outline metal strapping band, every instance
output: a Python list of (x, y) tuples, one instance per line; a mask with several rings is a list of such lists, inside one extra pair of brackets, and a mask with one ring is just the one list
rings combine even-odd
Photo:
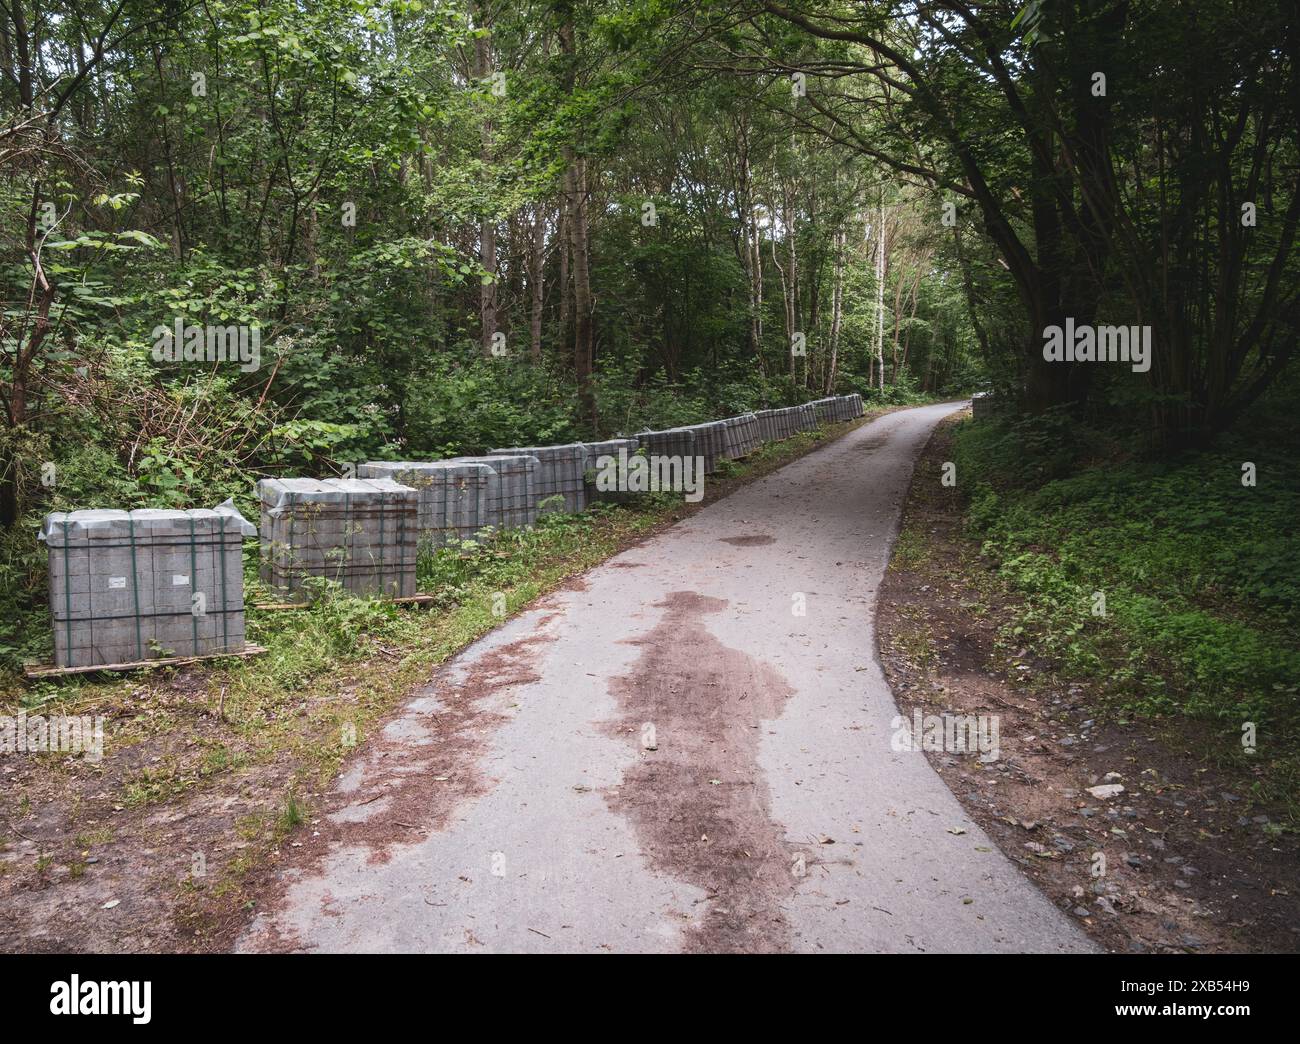
[[(67, 649), (67, 666), (75, 666), (72, 641), (71, 578), (68, 541), (68, 522), (66, 518), (62, 523), (64, 540), (63, 551), (65, 598), (65, 638)], [(87, 612), (92, 621), (91, 625), (93, 630), (93, 613)], [(90, 593), (88, 584), (88, 598)]]
[(137, 563), (136, 544), (134, 530), (134, 519), (128, 513), (128, 522), (132, 569), (132, 585), (134, 604), (135, 629), (137, 648), (137, 660), (143, 660), (142, 640), (140, 619), (139, 592), (139, 572)]
[[(192, 623), (192, 633), (193, 655), (199, 655), (198, 628), (198, 617), (195, 613), (194, 596), (196, 592), (197, 574), (197, 566), (195, 534), (195, 522), (191, 512), (188, 508), (185, 513), (189, 521), (190, 535), (190, 554), (191, 562), (190, 585), (191, 596), (190, 612)], [(206, 612), (206, 604), (204, 608)]]
[[(220, 514), (220, 538), (217, 545), (217, 550), (220, 560), (220, 569), (222, 596), (223, 651), (229, 651), (230, 646), (228, 628), (228, 596), (225, 541), (225, 527), (226, 515)], [(242, 541), (241, 543), (241, 567), (242, 565)]]

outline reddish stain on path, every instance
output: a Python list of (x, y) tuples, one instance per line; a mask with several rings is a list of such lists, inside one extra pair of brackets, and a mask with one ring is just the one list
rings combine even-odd
[[(609, 807), (630, 819), (647, 856), (657, 870), (702, 888), (710, 897), (703, 924), (687, 938), (686, 950), (716, 952), (776, 951), (788, 948), (788, 928), (778, 905), (794, 888), (793, 855), (784, 843), (784, 830), (770, 818), (768, 789), (758, 764), (759, 723), (779, 717), (793, 690), (774, 668), (718, 641), (707, 629), (704, 618), (727, 607), (726, 601), (686, 591), (672, 593), (656, 606), (667, 610), (659, 624), (645, 636), (627, 641), (643, 650), (628, 674), (610, 683), (622, 713), (610, 731), (637, 744), (640, 760), (607, 796)], [(642, 750), (642, 727), (653, 724), (657, 750)]]

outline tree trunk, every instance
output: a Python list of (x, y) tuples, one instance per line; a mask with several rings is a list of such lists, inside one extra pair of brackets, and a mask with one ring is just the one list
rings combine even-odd
[[(594, 369), (593, 304), (589, 270), (588, 177), (586, 161), (570, 144), (564, 151), (568, 174), (567, 203), (572, 264), (574, 327), (574, 369), (581, 415), (594, 429), (598, 421), (592, 381)], [(572, 6), (566, 3), (562, 9), (562, 19), (559, 31), (561, 50), (567, 60), (566, 89), (571, 96), (576, 90), (576, 40)]]
[(543, 326), (545, 238), (546, 212), (545, 207), (539, 200), (535, 207), (529, 261), (529, 286), (531, 302), (530, 319), (530, 357), (534, 364), (540, 364), (542, 356), (542, 330)]
[[(485, 357), (491, 357), (498, 326), (497, 321), (498, 274), (496, 218), (494, 214), (486, 213), (480, 216), (480, 263), (487, 276), (480, 286), (481, 349)], [(491, 38), (485, 33), (475, 39), (475, 78), (481, 82), (491, 74)], [(485, 116), (481, 125), (481, 141), (480, 156), (485, 170), (491, 169), (493, 128), (492, 121)], [(487, 28), (486, 2), (481, 2), (477, 4), (475, 20), (479, 29)]]
[(570, 208), (574, 319), (574, 367), (579, 399), (583, 416), (594, 426), (597, 420), (592, 382), (594, 362), (592, 318), (593, 305), (589, 268), (588, 190), (586, 159), (574, 156), (571, 161), (573, 193)]
[[(787, 268), (781, 270), (786, 321), (787, 349), (789, 356), (789, 371), (792, 381), (797, 380), (796, 357), (793, 350), (794, 338), (798, 330), (798, 260), (794, 229), (794, 222), (789, 181), (782, 179), (782, 219), (787, 242)], [(806, 341), (802, 349), (807, 353)], [(773, 245), (775, 262), (775, 239)]]
[(831, 306), (832, 310), (829, 353), (829, 364), (823, 394), (832, 395), (837, 374), (839, 341), (842, 321), (842, 306), (845, 233), (842, 228), (837, 228), (833, 237), (835, 256)]
[(878, 207), (876, 238), (876, 330), (875, 363), (879, 390), (884, 391), (883, 343), (884, 335), (884, 317), (883, 313), (885, 276), (886, 272), (885, 257), (885, 213), (882, 201)]

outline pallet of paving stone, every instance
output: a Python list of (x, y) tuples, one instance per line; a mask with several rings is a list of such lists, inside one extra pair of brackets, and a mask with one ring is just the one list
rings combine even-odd
[(354, 594), (393, 598), (415, 596), (419, 532), (419, 491), (388, 478), (331, 479), (285, 478), (260, 480), (256, 486), (262, 513), (262, 582), (294, 601), (309, 599), (307, 580), (316, 577), (332, 580)]
[(724, 459), (733, 460), (745, 457), (761, 446), (762, 442), (758, 432), (757, 421), (752, 412), (723, 419), (722, 423), (726, 426), (726, 442), (724, 452)]
[(825, 425), (838, 422), (839, 418), (836, 399), (829, 397), (813, 401), (810, 405), (814, 408), (816, 418), (819, 424)]
[(704, 459), (704, 471), (706, 475), (716, 473), (718, 461), (723, 459), (726, 442), (726, 423), (719, 421), (683, 426), (682, 430), (691, 431), (694, 437), (694, 455)]
[(770, 441), (782, 441), (787, 437), (781, 409), (776, 407), (771, 409), (755, 412), (759, 421), (761, 429), (765, 429)]
[(740, 419), (736, 417), (728, 417), (720, 421), (724, 426), (724, 438), (722, 459), (729, 461), (739, 459), (742, 454), (743, 444), (739, 431)]
[(659, 431), (646, 431), (635, 434), (640, 446), (649, 454), (660, 456), (672, 456), (684, 458), (695, 455), (695, 432), (684, 427)]
[(754, 412), (760, 436), (764, 442), (779, 441), (784, 438), (778, 422), (778, 409), (762, 409)]
[(489, 450), (490, 457), (508, 457), (531, 456), (538, 461), (534, 479), (534, 487), (538, 505), (538, 514), (559, 513), (579, 513), (587, 508), (587, 493), (585, 481), (587, 450), (583, 442), (551, 446), (501, 448)]
[(497, 475), (489, 465), (440, 460), (427, 462), (397, 462), (373, 461), (358, 465), (358, 478), (387, 478), (417, 490), (419, 495), (417, 517), (418, 539), (422, 549), (436, 549), (462, 541), (474, 541), (483, 529), (493, 524), (493, 516), (490, 510), (490, 492)]
[(790, 438), (797, 432), (796, 423), (796, 409), (792, 407), (772, 409), (769, 423), (773, 431), (775, 440), (780, 441)]
[[(626, 483), (623, 478), (628, 460), (635, 455), (640, 447), (639, 439), (632, 438), (617, 438), (597, 442), (585, 443), (586, 455), (584, 479), (589, 503), (597, 502), (622, 503), (630, 501), (635, 495), (626, 491)], [(608, 485), (612, 488), (600, 489), (600, 485)]]
[(978, 392), (972, 396), (972, 417), (977, 418), (985, 418), (998, 412), (1001, 406), (1001, 401), (992, 392)]
[(504, 531), (529, 528), (536, 522), (538, 499), (537, 488), (540, 463), (533, 455), (501, 455), (456, 457), (452, 461), (484, 464), (492, 469), (495, 477), (488, 482), (488, 514), (497, 530)]
[(811, 402), (795, 407), (795, 432), (815, 432), (820, 428), (815, 409)]
[(49, 594), (54, 643), (54, 670), (145, 662), (161, 657), (236, 654), (244, 649), (243, 540), (258, 534), (229, 501), (212, 510), (106, 509), (51, 513), (46, 517), (38, 538), (48, 547)]

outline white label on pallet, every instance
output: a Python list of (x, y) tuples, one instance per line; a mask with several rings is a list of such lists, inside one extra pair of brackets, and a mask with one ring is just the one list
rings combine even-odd
[(125, 575), (120, 577), (108, 577), (108, 589), (125, 589), (126, 585), (126, 579)]
[(188, 586), (190, 582), (190, 579), (188, 575), (174, 574), (172, 577), (172, 582), (173, 586)]

